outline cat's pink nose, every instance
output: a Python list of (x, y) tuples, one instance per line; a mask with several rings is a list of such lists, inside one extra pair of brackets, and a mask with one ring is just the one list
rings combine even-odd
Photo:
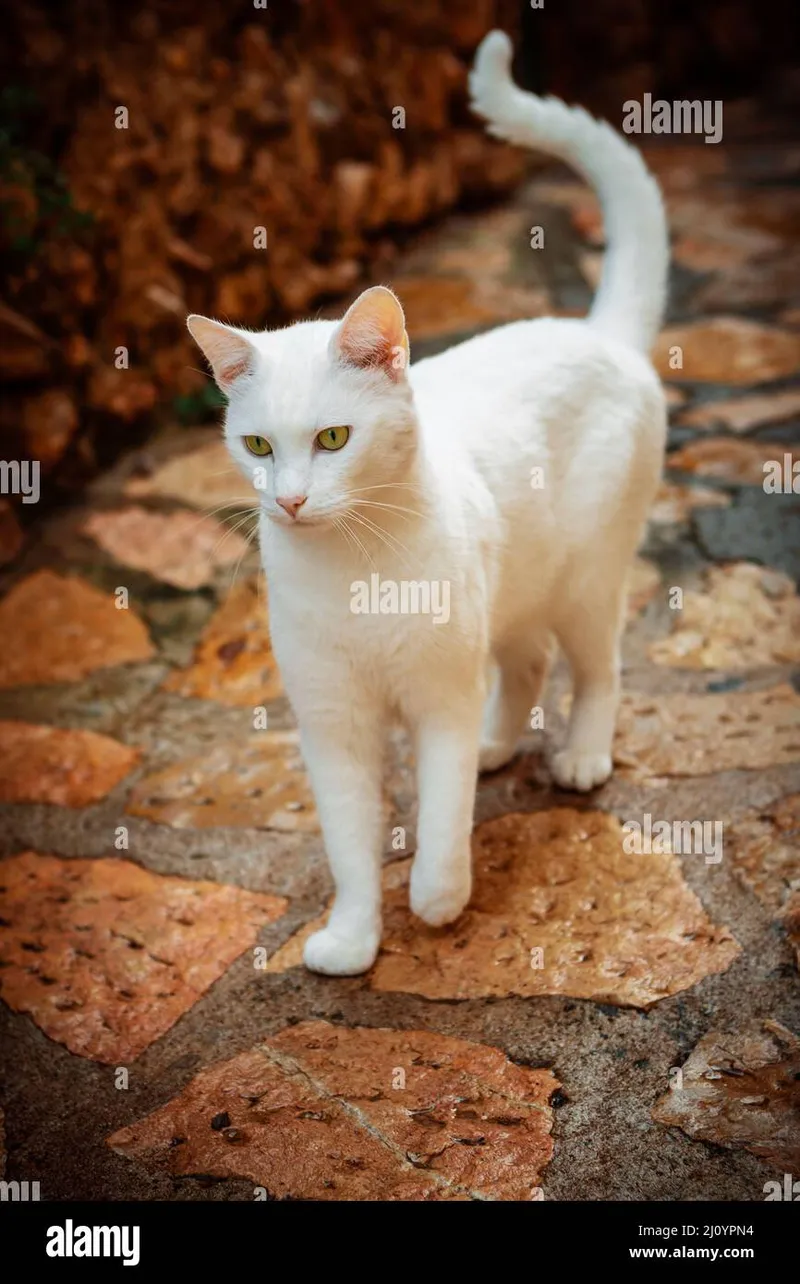
[(283, 508), (291, 518), (296, 518), (298, 510), (306, 501), (307, 496), (289, 496), (287, 497), (276, 497), (277, 504)]

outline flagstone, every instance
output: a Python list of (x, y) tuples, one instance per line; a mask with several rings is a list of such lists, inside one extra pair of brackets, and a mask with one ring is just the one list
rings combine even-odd
[(106, 1142), (116, 1153), (174, 1177), (199, 1173), (250, 1180), (267, 1199), (345, 1200), (541, 1199), (540, 1179), (553, 1151), (551, 1097), (560, 1085), (550, 1070), (517, 1066), (496, 1048), (428, 1031), (334, 1026), (324, 1021), (307, 1021), (280, 1031), (259, 1046), (201, 1071), (177, 1097), (137, 1122), (114, 1133)]
[[(680, 382), (695, 381), (740, 385), (779, 379), (796, 373), (800, 367), (800, 334), (733, 316), (723, 315), (666, 328), (658, 338), (654, 352), (655, 366), (663, 378)], [(682, 363), (676, 368), (673, 361), (679, 358)]]
[(84, 807), (107, 796), (130, 772), (139, 758), (139, 751), (107, 736), (86, 730), (75, 730), (9, 720), (0, 722), (0, 802), (22, 803), (39, 802), (72, 807)]
[(201, 698), (239, 707), (255, 707), (263, 705), (282, 694), (282, 685), (270, 643), (267, 605), (262, 579), (247, 579), (235, 584), (204, 630), (191, 663), (187, 668), (173, 672), (164, 683), (165, 689), (186, 696)]
[(784, 454), (788, 453), (784, 444), (767, 442), (760, 440), (744, 440), (733, 437), (713, 436), (698, 439), (669, 454), (666, 463), (669, 469), (717, 479), (735, 484), (763, 485), (767, 470), (764, 466), (776, 461), (782, 463)]
[(788, 683), (762, 690), (698, 694), (678, 693), (655, 695), (626, 694), (622, 697), (614, 749), (615, 761), (623, 773), (649, 778), (699, 776), (734, 770), (755, 770), (800, 761), (800, 697)]
[(0, 650), (0, 689), (29, 684), (75, 681), (98, 669), (150, 659), (155, 653), (146, 628), (132, 608), (118, 609), (116, 596), (103, 593), (85, 581), (74, 576), (65, 577), (45, 569), (35, 572), (15, 584), (0, 603), (0, 637), (14, 641)]
[[(410, 861), (389, 864), (384, 875), (384, 925), (381, 949), (367, 982), (373, 990), (417, 993), (431, 999), (474, 999), (492, 996), (560, 994), (599, 1002), (646, 1008), (670, 994), (689, 988), (705, 976), (726, 970), (740, 950), (727, 928), (713, 924), (683, 878), (678, 858), (669, 852), (643, 856), (624, 852), (622, 827), (616, 818), (601, 812), (558, 808), (530, 814), (510, 813), (477, 826), (473, 836), (474, 891), (468, 907), (454, 925), (433, 930), (412, 915), (408, 905)], [(301, 963), (304, 941), (325, 922), (322, 917), (307, 925), (272, 956), (267, 971), (282, 972)]]
[(185, 590), (197, 589), (211, 582), (218, 569), (241, 561), (250, 544), (234, 528), (225, 526), (213, 518), (182, 511), (167, 514), (150, 511), (139, 506), (131, 506), (123, 509), (94, 512), (84, 523), (82, 529), (118, 562), (127, 567), (144, 571), (162, 581)]
[(728, 270), (704, 283), (693, 297), (693, 306), (701, 311), (714, 311), (718, 309), (774, 309), (793, 302), (800, 291), (800, 255), (794, 246), (781, 245), (778, 241), (778, 248), (769, 254), (753, 258), (744, 257), (737, 263), (733, 263)]
[[(753, 256), (772, 251), (781, 243), (774, 237), (758, 230), (745, 227), (728, 228), (725, 235), (713, 232), (689, 232), (677, 237), (672, 247), (673, 261), (682, 267), (698, 273), (720, 272), (727, 274), (750, 260)], [(728, 275), (721, 277), (723, 285), (727, 283)]]
[(133, 789), (127, 808), (127, 812), (179, 829), (202, 829), (216, 827), (238, 827), (310, 832), (317, 832), (319, 825), (309, 784), (300, 755), (299, 738), (296, 732), (260, 730), (243, 739), (214, 743), (205, 753), (180, 760), (141, 779)]
[(744, 1148), (783, 1173), (800, 1173), (800, 1040), (775, 1021), (751, 1021), (738, 1031), (712, 1031), (701, 1039), (681, 1069), (681, 1076), (675, 1088), (658, 1099), (651, 1114), (658, 1123), (682, 1129), (692, 1139), (736, 1149)]
[(159, 875), (124, 859), (64, 859), (29, 851), (0, 860), (0, 914), (5, 922), (0, 937), (0, 996), (13, 1011), (27, 1014), (45, 1034), (78, 1055), (116, 1066), (131, 1061), (186, 1013), (235, 960), (254, 945), (263, 926), (279, 918), (288, 904), (283, 898), (223, 884)]
[(800, 663), (800, 603), (793, 580), (783, 573), (748, 562), (738, 562), (707, 569), (704, 590), (684, 589), (682, 608), (672, 612), (672, 630), (669, 636), (650, 644), (649, 653), (654, 662), (682, 668), (732, 670), (751, 669), (774, 664)]
[(499, 319), (496, 311), (482, 300), (473, 281), (465, 277), (426, 276), (397, 278), (393, 284), (402, 302), (411, 342), (471, 330), (478, 326), (496, 323)]
[(728, 507), (731, 503), (731, 496), (723, 491), (699, 485), (679, 484), (664, 480), (660, 486), (654, 503), (649, 514), (649, 520), (658, 525), (678, 524), (687, 521), (695, 508), (708, 507)]
[(218, 510), (232, 512), (238, 509), (244, 510), (257, 505), (257, 494), (234, 463), (224, 441), (220, 439), (206, 443), (188, 452), (171, 457), (145, 477), (136, 476), (129, 479), (124, 488), (126, 495), (137, 498), (156, 497), (180, 500), (185, 504), (212, 512)]
[(780, 423), (800, 415), (800, 389), (789, 388), (783, 391), (758, 393), (740, 397), (714, 400), (683, 411), (678, 420), (678, 424), (705, 430), (721, 426), (736, 433), (745, 433), (764, 424)]

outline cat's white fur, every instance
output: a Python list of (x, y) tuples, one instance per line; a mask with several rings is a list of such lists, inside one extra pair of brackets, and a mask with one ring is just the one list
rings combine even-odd
[[(397, 718), (412, 732), (418, 777), (419, 815), (410, 889), (411, 909), (427, 923), (440, 926), (456, 918), (468, 903), (471, 886), (470, 840), (477, 772), (508, 762), (540, 692), (552, 637), (560, 643), (573, 670), (574, 697), (566, 744), (551, 763), (555, 780), (565, 788), (588, 790), (608, 778), (619, 685), (619, 641), (625, 606), (625, 580), (658, 482), (666, 434), (662, 388), (647, 356), (663, 315), (669, 246), (660, 194), (635, 148), (584, 112), (519, 91), (510, 79), (510, 41), (494, 31), (479, 49), (470, 81), (474, 105), (496, 135), (564, 158), (593, 183), (601, 198), (610, 243), (601, 288), (587, 320), (537, 319), (505, 325), (407, 368), (403, 311), (392, 293), (380, 287), (363, 293), (341, 322), (315, 321), (255, 334), (193, 316), (188, 324), (229, 396), (226, 435), (233, 457), (248, 477), (262, 467), (260, 539), (267, 579), (273, 646), (297, 720), (337, 891), (328, 925), (308, 939), (304, 960), (313, 970), (336, 974), (360, 973), (373, 963), (381, 935), (381, 855), (387, 836), (380, 775), (388, 727)], [(430, 614), (353, 614), (351, 585), (377, 571), (383, 580), (449, 582), (450, 618), (437, 624)], [(331, 424), (351, 426), (348, 444), (335, 453), (315, 447), (316, 434)], [(263, 435), (273, 446), (272, 459), (255, 458), (243, 444), (247, 434)]]

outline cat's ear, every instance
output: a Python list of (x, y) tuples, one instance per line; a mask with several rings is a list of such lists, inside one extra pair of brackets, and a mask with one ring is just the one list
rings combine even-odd
[(211, 366), (216, 383), (226, 393), (240, 377), (253, 369), (255, 350), (244, 333), (228, 326), (194, 313), (187, 318), (187, 327)]
[(382, 286), (375, 286), (364, 291), (348, 310), (331, 340), (331, 353), (344, 364), (360, 368), (381, 370), (396, 383), (404, 379), (409, 360), (409, 344), (403, 311), (399, 301), (392, 291)]

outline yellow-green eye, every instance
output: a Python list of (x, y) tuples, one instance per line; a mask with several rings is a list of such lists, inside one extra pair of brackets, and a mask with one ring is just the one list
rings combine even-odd
[(329, 451), (336, 451), (342, 448), (346, 443), (349, 437), (350, 429), (346, 426), (333, 426), (323, 430), (317, 435), (316, 442), (320, 448)]
[(272, 448), (268, 440), (261, 436), (255, 435), (249, 435), (244, 438), (244, 443), (248, 451), (254, 455), (263, 457), (272, 454)]

